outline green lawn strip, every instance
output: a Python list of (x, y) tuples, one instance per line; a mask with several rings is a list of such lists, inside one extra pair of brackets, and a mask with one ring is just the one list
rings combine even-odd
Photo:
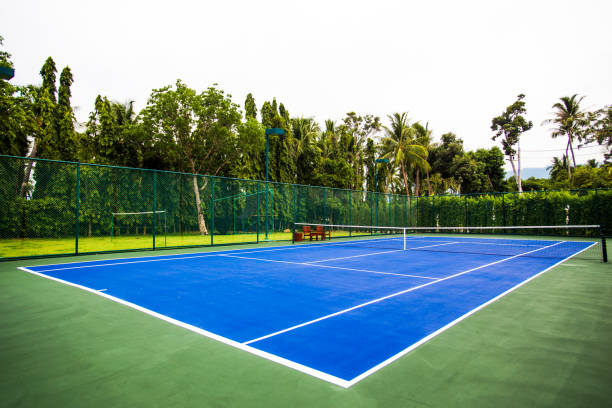
[[(16, 257), (73, 254), (75, 250), (75, 238), (46, 239), (42, 238), (29, 238), (27, 239), (0, 239), (0, 257)], [(130, 250), (152, 248), (152, 234), (144, 236), (121, 236), (111, 239), (107, 236), (103, 237), (80, 237), (79, 242), (79, 252), (83, 253), (92, 252)], [(211, 235), (204, 236), (195, 234), (193, 235), (168, 235), (166, 240), (163, 235), (156, 237), (156, 246), (159, 250), (166, 247), (197, 246), (211, 245)], [(220, 245), (253, 242), (257, 242), (257, 234), (232, 234), (228, 235), (214, 235), (214, 245)], [(291, 233), (275, 232), (269, 234), (269, 240), (283, 240), (287, 241), (291, 239)], [(263, 241), (264, 235), (260, 233), (259, 240)]]
[[(576, 267), (558, 267), (487, 307), (429, 342), (347, 390), (341, 388), (185, 330), (90, 293), (16, 270), (16, 266), (49, 263), (49, 260), (0, 263), (0, 390), (3, 406), (78, 407), (140, 406), (289, 407), (490, 406), (545, 406), (556, 407), (609, 406), (612, 400), (608, 390), (612, 380), (612, 356), (610, 344), (612, 332), (612, 269), (609, 265), (579, 260), (570, 260)], [(77, 258), (54, 259), (53, 263), (103, 258), (97, 255)], [(123, 258), (127, 254), (112, 254)]]

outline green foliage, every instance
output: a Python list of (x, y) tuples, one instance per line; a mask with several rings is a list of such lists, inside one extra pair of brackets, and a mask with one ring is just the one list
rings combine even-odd
[(500, 116), (493, 118), (491, 128), (495, 133), (492, 139), (502, 138), (502, 145), (504, 153), (511, 158), (515, 158), (516, 152), (514, 147), (518, 142), (521, 134), (529, 130), (533, 127), (533, 123), (525, 119), (522, 114), (526, 113), (525, 102), (523, 101), (525, 94), (520, 94), (512, 105), (508, 106), (504, 112)]
[[(34, 120), (34, 115), (32, 109), (32, 104), (27, 94), (27, 88), (14, 86), (7, 81), (0, 79), (0, 154), (5, 154), (19, 156), (26, 156), (28, 148), (28, 135), (33, 133), (36, 124)], [(0, 53), (0, 64), (12, 68), (13, 65), (10, 59), (11, 55), (7, 52), (2, 50)], [(0, 35), (0, 47), (3, 43), (3, 39)]]
[[(499, 116), (492, 119), (491, 130), (497, 133), (491, 139), (501, 138), (502, 146), (504, 153), (508, 157), (511, 164), (519, 191), (521, 191), (521, 182), (514, 162), (517, 152), (515, 148), (522, 134), (533, 127), (533, 123), (526, 120), (523, 116), (526, 111), (524, 99), (525, 94), (519, 94), (516, 101), (512, 105), (508, 106), (504, 112)], [(518, 164), (520, 169), (520, 155)]]
[(248, 119), (256, 119), (257, 115), (257, 109), (255, 101), (253, 96), (250, 92), (246, 97), (245, 104), (245, 118)]
[(43, 80), (42, 84), (42, 88), (47, 94), (46, 96), (51, 100), (53, 104), (57, 103), (56, 96), (57, 91), (56, 84), (56, 75), (57, 71), (55, 63), (52, 57), (48, 57), (41, 69), (40, 74)]

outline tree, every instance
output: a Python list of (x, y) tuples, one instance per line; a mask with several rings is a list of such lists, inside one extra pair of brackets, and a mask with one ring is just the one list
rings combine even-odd
[[(427, 163), (428, 151), (422, 146), (415, 143), (414, 136), (414, 129), (408, 124), (407, 113), (395, 113), (389, 116), (390, 127), (384, 127), (385, 136), (382, 140), (383, 158), (389, 158), (395, 168), (399, 167), (403, 178), (406, 195), (410, 195), (410, 187), (408, 182), (407, 171), (407, 166), (413, 166), (418, 169), (429, 170), (431, 166)], [(416, 185), (416, 193), (418, 196), (418, 179)]]
[(439, 173), (443, 179), (450, 179), (454, 176), (451, 170), (452, 164), (456, 157), (464, 156), (463, 140), (458, 138), (454, 133), (450, 132), (442, 135), (441, 138), (441, 143), (433, 145), (430, 150), (429, 159), (429, 163), (431, 164), (433, 173)]
[(469, 153), (464, 155), (456, 157), (451, 166), (451, 170), (460, 185), (460, 190), (462, 194), (478, 193), (486, 191), (487, 185), (487, 181), (485, 173), (485, 164), (476, 160), (473, 153)]
[(489, 149), (479, 149), (472, 153), (475, 160), (484, 164), (483, 173), (487, 182), (486, 184), (489, 188), (482, 191), (495, 191), (499, 192), (504, 190), (505, 184), (505, 172), (503, 168), (504, 162), (504, 156), (501, 150), (496, 146)]
[[(429, 152), (433, 146), (432, 145), (432, 131), (429, 129), (428, 122), (424, 128), (419, 122), (415, 122), (412, 126), (415, 132), (415, 137), (416, 143), (422, 146)], [(433, 195), (433, 191), (432, 186), (430, 180), (429, 169), (425, 169), (426, 173), (426, 178), (428, 191), (428, 195)], [(416, 179), (419, 180), (419, 173), (420, 169), (417, 168), (417, 175)]]
[(230, 96), (216, 88), (216, 84), (200, 94), (187, 87), (182, 81), (177, 80), (174, 87), (168, 86), (154, 90), (141, 114), (145, 131), (152, 135), (153, 141), (166, 153), (168, 162), (173, 164), (177, 170), (183, 171), (187, 170), (193, 174), (193, 186), (200, 233), (204, 235), (208, 233), (203, 214), (199, 192), (206, 187), (207, 179), (195, 176), (195, 174), (220, 175), (227, 171), (230, 165), (235, 162), (242, 152), (249, 149), (248, 140), (239, 140), (237, 130), (241, 122), (241, 115), (236, 104), (232, 102)]
[(605, 154), (605, 159), (607, 163), (612, 159), (612, 105), (609, 105), (593, 113), (590, 117), (592, 125), (591, 126), (591, 132), (590, 137), (587, 142), (597, 141), (600, 145), (604, 145), (609, 151)]
[[(0, 153), (9, 155), (20, 156), (26, 156), (28, 152), (28, 136), (34, 132), (34, 121), (31, 102), (27, 94), (27, 88), (23, 87), (14, 86), (5, 80), (0, 79)], [(0, 51), (0, 65), (13, 68), (13, 65), (10, 59), (11, 55), (5, 51)], [(3, 46), (3, 39), (0, 35), (0, 46)]]
[(354, 171), (354, 179), (350, 186), (355, 189), (362, 189), (364, 180), (364, 151), (367, 140), (374, 134), (382, 129), (380, 118), (372, 115), (358, 115), (354, 112), (348, 112), (343, 120), (342, 132), (349, 134), (352, 138), (352, 142), (349, 151), (350, 155), (349, 162), (352, 166)]
[(247, 119), (249, 118), (256, 119), (257, 115), (257, 109), (255, 101), (253, 96), (252, 93), (249, 93), (246, 98), (245, 103), (245, 118)]
[[(554, 113), (554, 118), (544, 121), (543, 124), (554, 124), (556, 127), (552, 131), (551, 136), (554, 138), (565, 135), (568, 139), (565, 152), (567, 158), (571, 152), (572, 164), (576, 167), (575, 157), (573, 149), (573, 145), (574, 141), (581, 141), (584, 136), (584, 132), (588, 122), (586, 113), (581, 110), (580, 104), (584, 97), (579, 97), (576, 93), (570, 97), (566, 96), (560, 98), (561, 102), (557, 102), (552, 107), (557, 110)], [(571, 166), (568, 166), (568, 173), (570, 182), (572, 178), (571, 171)]]
[[(493, 118), (491, 128), (496, 134), (491, 138), (494, 140), (501, 137), (502, 146), (504, 152), (511, 164), (519, 193), (522, 192), (521, 179), (520, 146), (517, 156), (517, 151), (514, 147), (520, 144), (520, 138), (523, 133), (531, 129), (533, 125), (532, 121), (527, 121), (523, 116), (526, 111), (524, 99), (525, 94), (519, 94), (516, 101), (512, 105), (508, 106), (504, 112), (500, 116)], [(517, 159), (518, 169), (518, 173), (515, 163), (515, 159)]]
[(74, 124), (75, 119), (70, 99), (71, 97), (71, 92), (70, 88), (74, 81), (71, 71), (69, 67), (65, 67), (60, 74), (60, 85), (58, 95), (58, 101), (56, 110), (57, 136), (55, 147), (58, 156), (60, 160), (73, 161), (77, 159), (77, 154)]
[(567, 156), (563, 155), (564, 156), (560, 159), (556, 157), (553, 158), (551, 166), (550, 166), (545, 169), (549, 170), (549, 175), (552, 180), (558, 181), (563, 179), (563, 175), (567, 175), (567, 166), (568, 168)]
[(318, 171), (321, 167), (320, 158), (320, 152), (315, 143), (321, 132), (318, 124), (311, 118), (298, 117), (291, 119), (291, 127), (293, 136), (295, 140), (294, 158), (297, 170), (297, 177), (296, 182), (300, 184), (316, 184)]

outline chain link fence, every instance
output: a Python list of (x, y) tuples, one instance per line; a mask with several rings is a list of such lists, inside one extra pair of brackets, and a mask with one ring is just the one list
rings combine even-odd
[[(491, 193), (455, 196), (449, 195), (417, 197), (361, 191), (227, 178), (172, 172), (4, 156), (0, 156), (0, 258), (5, 259), (44, 256), (247, 243), (268, 241), (291, 240), (294, 222), (330, 224), (411, 227), (466, 227), (600, 224), (606, 233), (612, 231), (612, 190), (602, 189), (529, 192), (523, 193)], [(534, 235), (534, 229), (524, 232)]]

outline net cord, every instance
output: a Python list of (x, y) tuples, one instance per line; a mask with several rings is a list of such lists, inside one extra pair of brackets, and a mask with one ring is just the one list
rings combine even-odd
[(497, 230), (504, 229), (508, 230), (517, 229), (554, 229), (577, 228), (600, 228), (600, 225), (560, 225), (528, 226), (489, 226), (479, 227), (461, 226), (449, 227), (445, 226), (417, 227), (407, 227), (385, 226), (368, 226), (352, 225), (330, 224), (304, 223), (295, 223), (295, 225), (332, 227), (355, 228), (371, 229), (394, 230), (455, 230), (459, 229), (480, 230)]

